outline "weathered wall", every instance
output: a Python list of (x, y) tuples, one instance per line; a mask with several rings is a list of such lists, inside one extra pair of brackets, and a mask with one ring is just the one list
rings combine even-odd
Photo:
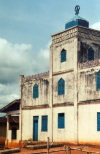
[[(79, 39), (80, 47), (78, 54), (78, 60), (79, 64), (78, 73), (79, 71), (78, 76), (78, 92), (79, 90), (78, 96), (78, 100), (81, 101), (87, 100), (100, 99), (100, 91), (96, 90), (96, 74), (100, 69), (100, 64), (99, 60), (100, 56), (100, 43), (99, 39), (97, 42), (96, 40), (84, 39), (80, 38), (82, 39)], [(94, 51), (94, 60), (90, 61), (87, 58), (88, 53), (87, 52), (90, 47), (92, 47)], [(93, 35), (91, 38), (93, 39)]]
[[(74, 58), (76, 43), (76, 39), (74, 38), (67, 40), (65, 44), (61, 45), (63, 44), (60, 45), (59, 43), (59, 47), (54, 47), (53, 50), (53, 56), (52, 54), (53, 58), (53, 73), (56, 73), (57, 72), (70, 70), (74, 68), (74, 62), (73, 64), (74, 60)], [(65, 62), (61, 62), (60, 58), (61, 56), (60, 57), (61, 52), (64, 48), (67, 52), (66, 57), (66, 61)]]
[[(74, 73), (73, 72), (69, 72), (69, 73), (57, 75), (55, 76), (53, 76), (53, 104), (62, 103), (69, 103), (67, 104), (71, 103), (74, 103)], [(61, 79), (59, 78), (63, 78), (65, 81), (65, 94), (63, 95), (58, 95), (58, 81)]]
[(79, 97), (79, 101), (89, 100), (93, 100), (100, 99), (100, 91), (98, 90), (96, 90), (96, 74), (98, 70), (99, 69), (94, 68), (96, 69), (91, 68), (93, 69), (88, 69), (87, 71), (83, 71), (79, 73), (79, 83), (78, 88), (79, 86), (79, 91), (78, 95)]
[[(25, 106), (32, 106), (41, 105), (48, 104), (49, 90), (49, 81), (46, 77), (46, 79), (44, 78), (34, 79), (34, 78), (31, 80), (25, 81), (25, 79), (23, 79), (22, 92), (22, 104), (23, 108)], [(39, 97), (37, 98), (33, 98), (33, 88), (34, 84), (38, 84), (39, 90)]]

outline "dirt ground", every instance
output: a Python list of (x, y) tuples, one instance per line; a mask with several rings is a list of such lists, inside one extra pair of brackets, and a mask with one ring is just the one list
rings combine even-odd
[[(93, 152), (90, 154), (95, 154), (95, 153), (99, 154), (100, 150), (100, 147), (85, 146), (80, 146), (82, 147), (76, 146), (69, 146), (72, 148), (82, 148), (82, 151), (78, 150), (71, 150), (70, 152), (66, 151), (66, 154), (87, 154), (87, 152)], [(47, 149), (35, 150), (28, 150), (24, 148), (23, 149), (22, 147), (21, 152), (15, 154), (32, 154), (33, 153), (34, 154), (38, 152), (42, 152), (42, 153), (43, 154), (43, 151), (45, 153), (47, 153)], [(64, 150), (64, 147), (58, 147), (56, 148), (51, 148), (50, 151), (51, 154), (61, 154), (65, 154), (65, 151), (57, 152), (53, 152), (51, 153), (51, 151)]]

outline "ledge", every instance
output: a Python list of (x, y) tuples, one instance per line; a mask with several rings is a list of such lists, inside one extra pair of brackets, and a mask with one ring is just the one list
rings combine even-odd
[(27, 110), (40, 109), (49, 108), (49, 105), (47, 104), (43, 104), (45, 105), (41, 105), (31, 106), (25, 106), (21, 109), (23, 110)]
[(78, 105), (82, 105), (95, 104), (100, 104), (100, 99), (96, 99), (92, 100), (88, 100), (79, 102)]
[(74, 103), (70, 102), (64, 102), (66, 103), (61, 103), (53, 104), (53, 108), (57, 107), (70, 106), (74, 106)]

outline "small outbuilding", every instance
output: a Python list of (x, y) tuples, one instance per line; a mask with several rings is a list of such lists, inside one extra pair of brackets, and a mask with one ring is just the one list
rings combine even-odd
[(7, 144), (10, 143), (14, 142), (15, 145), (15, 141), (17, 144), (17, 140), (19, 144), (20, 136), (19, 122), (20, 114), (20, 99), (17, 99), (13, 101), (12, 102), (5, 106), (1, 109), (0, 108), (0, 112), (5, 113), (6, 113), (6, 117), (1, 117), (0, 120), (1, 124), (0, 127), (3, 129), (0, 129), (0, 136), (2, 136), (6, 138)]

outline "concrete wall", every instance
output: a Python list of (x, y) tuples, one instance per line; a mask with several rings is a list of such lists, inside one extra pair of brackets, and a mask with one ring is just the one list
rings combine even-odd
[[(74, 73), (73, 72), (69, 72), (69, 73), (62, 74), (54, 76), (53, 79), (53, 104), (62, 103), (66, 103), (64, 102), (69, 103), (73, 103), (74, 101)], [(58, 95), (58, 82), (62, 77), (65, 81), (65, 94), (63, 95)]]
[[(7, 138), (9, 141), (13, 141), (12, 138), (12, 130), (8, 130), (7, 134), (8, 132), (7, 137)], [(21, 139), (21, 137), (20, 130), (16, 130), (17, 132), (16, 133), (16, 137), (17, 135), (16, 141), (20, 141)]]
[(86, 105), (79, 105), (78, 108), (78, 142), (81, 144), (100, 144), (100, 131), (97, 131), (97, 112), (100, 112), (100, 104), (88, 104)]
[[(34, 106), (39, 105), (48, 104), (48, 99), (49, 95), (48, 97), (49, 91), (49, 81), (46, 79), (41, 78), (39, 79), (34, 79), (30, 81), (26, 82), (23, 82), (22, 95), (22, 104), (23, 108), (25, 106)], [(38, 84), (39, 90), (39, 97), (37, 98), (33, 98), (33, 86), (36, 84)]]
[[(28, 111), (30, 110), (23, 110), (22, 117), (22, 140), (34, 139), (33, 138), (33, 116), (39, 116), (38, 123), (38, 140), (43, 141), (47, 141), (47, 137), (50, 137), (51, 140), (52, 125), (51, 122), (52, 122), (51, 118), (50, 114), (51, 116), (51, 112), (49, 108), (47, 109), (43, 109), (39, 110), (41, 109), (33, 110)], [(41, 117), (44, 115), (48, 115), (48, 131), (46, 132), (41, 131)]]
[(96, 90), (96, 74), (98, 70), (99, 69), (94, 68), (96, 69), (88, 69), (87, 71), (83, 71), (79, 73), (79, 86), (78, 84), (79, 90), (79, 96), (78, 94), (79, 98), (79, 101), (90, 100), (100, 99), (100, 91), (98, 90)]
[[(65, 107), (57, 107), (53, 109), (53, 140), (57, 142), (65, 142), (74, 143), (75, 139), (74, 132), (74, 125), (75, 127), (74, 122), (74, 106), (67, 106)], [(65, 128), (61, 129), (58, 128), (58, 113), (64, 113), (65, 115)]]
[[(78, 73), (78, 92), (79, 90), (78, 99), (79, 101), (90, 100), (96, 99), (100, 99), (100, 91), (97, 91), (96, 88), (96, 74), (100, 69), (100, 64), (99, 60), (100, 56), (100, 40), (99, 42), (94, 40), (80, 38), (79, 40), (80, 48), (79, 46), (78, 59), (79, 64)], [(88, 50), (91, 46), (92, 47), (94, 51), (94, 60), (90, 61), (89, 62), (87, 58), (88, 52)]]
[[(73, 64), (75, 51), (76, 43), (76, 39), (70, 38), (72, 39), (70, 39), (65, 43), (67, 44), (59, 45), (59, 47), (54, 47), (53, 50), (53, 56), (52, 54), (53, 58), (53, 72), (57, 72), (69, 70), (74, 68), (74, 62)], [(60, 57), (61, 53), (61, 52), (64, 48), (67, 52), (66, 55), (66, 61), (65, 62), (61, 62), (61, 58), (60, 60), (61, 56)], [(58, 36), (59, 38), (59, 35)]]

